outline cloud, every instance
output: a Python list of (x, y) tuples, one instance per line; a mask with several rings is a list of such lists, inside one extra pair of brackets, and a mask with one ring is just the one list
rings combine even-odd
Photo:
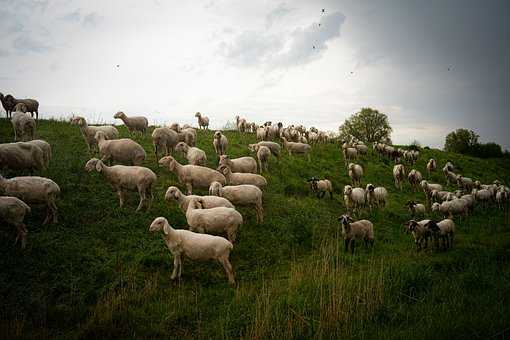
[(65, 21), (66, 22), (73, 23), (80, 22), (82, 17), (80, 8), (75, 10), (59, 18), (59, 20)]
[(97, 26), (102, 20), (104, 18), (95, 12), (92, 12), (84, 16), (82, 24), (85, 26)]
[(29, 52), (36, 53), (41, 53), (49, 51), (53, 49), (52, 47), (44, 43), (28, 34), (24, 34), (13, 40), (12, 44), (15, 50), (22, 54)]
[(289, 8), (285, 3), (280, 3), (277, 7), (267, 14), (265, 19), (266, 25), (266, 29), (267, 29), (271, 28), (274, 23), (274, 22), (290, 13), (295, 10), (293, 8)]
[(340, 29), (345, 20), (345, 16), (341, 12), (336, 12), (329, 15), (323, 16), (319, 23), (314, 23), (305, 27), (298, 27), (285, 34), (269, 33), (265, 31), (245, 31), (237, 35), (229, 42), (224, 41), (220, 43), (218, 47), (219, 55), (236, 65), (248, 67), (257, 66), (264, 66), (268, 68), (284, 68), (307, 63), (320, 57), (322, 52), (327, 49), (327, 43), (331, 40), (340, 36)]

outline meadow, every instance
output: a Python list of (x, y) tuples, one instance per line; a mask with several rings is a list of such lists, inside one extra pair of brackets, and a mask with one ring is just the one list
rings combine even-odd
[[(171, 282), (172, 258), (160, 236), (149, 233), (148, 228), (154, 217), (165, 216), (174, 228), (186, 228), (186, 219), (175, 203), (165, 203), (164, 194), (169, 185), (178, 185), (175, 176), (157, 164), (149, 134), (135, 138), (145, 149), (148, 156), (144, 164), (159, 175), (152, 210), (137, 213), (138, 195), (131, 193), (121, 210), (116, 195), (97, 172), (87, 173), (83, 167), (90, 157), (78, 128), (64, 121), (40, 120), (37, 136), (50, 142), (53, 148), (53, 159), (49, 168), (37, 175), (52, 178), (61, 188), (58, 224), (43, 226), (44, 208), (35, 208), (27, 218), (28, 242), (25, 251), (14, 245), (15, 229), (3, 227), (0, 236), (0, 338), (194, 338), (248, 338), (255, 339), (278, 338), (296, 339), (307, 338), (447, 339), (510, 338), (510, 218), (507, 210), (477, 208), (467, 220), (459, 222), (453, 248), (446, 252), (430, 248), (418, 253), (410, 236), (404, 232), (403, 224), (411, 218), (404, 205), (410, 198), (424, 202), (423, 192), (413, 194), (407, 182), (402, 193), (394, 188), (392, 174), (393, 163), (371, 153), (358, 162), (366, 169), (362, 184), (371, 183), (389, 188), (390, 201), (385, 210), (361, 213), (374, 223), (376, 245), (370, 250), (359, 246), (355, 255), (345, 254), (338, 217), (346, 211), (341, 194), (343, 186), (350, 183), (338, 143), (313, 146), (310, 162), (299, 156), (289, 157), (285, 151), (280, 161), (271, 160), (267, 188), (264, 192), (264, 222), (257, 226), (254, 212), (247, 208), (239, 208), (245, 219), (231, 256), (237, 282), (235, 288), (229, 285), (221, 267), (214, 263), (184, 262), (182, 281)], [(424, 174), (426, 161), (433, 156), (441, 167), (448, 159), (453, 161), (458, 172), (487, 184), (496, 179), (510, 184), (510, 159), (480, 159), (429, 149), (421, 149), (421, 155), (415, 167)], [(255, 142), (255, 135), (225, 131), (230, 143), (228, 154), (234, 157), (250, 154), (246, 144)], [(310, 193), (306, 180), (312, 176), (329, 178), (333, 183), (335, 197), (318, 199)], [(197, 146), (206, 151), (209, 166), (216, 168), (211, 131), (199, 131)], [(13, 141), (11, 123), (3, 118), (0, 122), (0, 143)], [(446, 184), (440, 171), (432, 174), (432, 181)], [(130, 136), (124, 126), (119, 126), (121, 137)], [(6, 171), (1, 175), (11, 177), (18, 174)]]

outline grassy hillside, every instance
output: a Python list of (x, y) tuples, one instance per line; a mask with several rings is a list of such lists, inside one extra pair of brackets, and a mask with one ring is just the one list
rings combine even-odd
[[(447, 252), (428, 250), (418, 253), (409, 235), (403, 233), (403, 223), (410, 218), (403, 204), (411, 197), (423, 202), (423, 193), (412, 194), (407, 182), (402, 193), (394, 189), (391, 173), (393, 164), (371, 155), (362, 160), (366, 175), (362, 182), (386, 186), (390, 192), (390, 202), (385, 210), (363, 215), (374, 223), (376, 239), (372, 252), (361, 247), (355, 256), (344, 253), (337, 217), (345, 211), (340, 191), (349, 182), (338, 145), (329, 144), (313, 147), (312, 162), (285, 154), (279, 163), (271, 159), (268, 189), (264, 193), (265, 221), (256, 225), (254, 212), (241, 208), (245, 221), (231, 256), (237, 282), (235, 289), (228, 285), (222, 268), (216, 264), (184, 261), (182, 282), (171, 282), (172, 258), (160, 236), (148, 233), (149, 223), (157, 216), (164, 216), (176, 228), (186, 227), (186, 219), (175, 204), (166, 204), (163, 199), (167, 186), (176, 185), (176, 177), (157, 165), (149, 136), (137, 139), (149, 153), (145, 164), (158, 174), (154, 205), (149, 212), (135, 212), (139, 196), (132, 192), (123, 208), (119, 210), (117, 196), (98, 173), (86, 173), (83, 166), (89, 158), (86, 147), (77, 127), (59, 121), (40, 121), (38, 135), (52, 144), (54, 156), (50, 168), (39, 175), (56, 180), (62, 191), (59, 201), (59, 221), (57, 225), (41, 226), (45, 209), (35, 208), (27, 219), (29, 232), (27, 248), (23, 251), (13, 245), (15, 231), (4, 226), (0, 234), (0, 338), (33, 337), (86, 338), (90, 337), (147, 338), (269, 338), (337, 337), (348, 338), (500, 338), (510, 336), (510, 231), (508, 214), (496, 209), (478, 209), (466, 222), (459, 223), (454, 248)], [(416, 167), (425, 174), (425, 160), (434, 156), (441, 166), (449, 158), (464, 175), (488, 182), (498, 179), (510, 184), (510, 162), (506, 160), (483, 160), (432, 150), (423, 150)], [(329, 177), (334, 185), (335, 197), (319, 200), (309, 193), (305, 180), (311, 176)], [(230, 141), (229, 155), (235, 156), (248, 155), (247, 144), (254, 141), (254, 135), (241, 136), (235, 132), (225, 132)], [(206, 150), (210, 167), (218, 165), (213, 153), (212, 132), (199, 132), (198, 146)], [(12, 141), (11, 123), (3, 119), (0, 123), (0, 142)], [(436, 172), (432, 180), (444, 183), (442, 176)], [(127, 130), (120, 126), (121, 136), (128, 136)], [(11, 177), (17, 174), (4, 172), (4, 176)]]

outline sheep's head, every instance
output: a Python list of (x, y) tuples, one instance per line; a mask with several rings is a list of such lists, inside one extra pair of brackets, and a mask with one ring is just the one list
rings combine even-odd
[(409, 231), (415, 231), (417, 226), (418, 226), (418, 223), (414, 220), (410, 220), (407, 225)]
[(253, 152), (257, 151), (258, 147), (257, 146), (259, 145), (255, 144), (248, 144), (248, 149)]
[(345, 187), (344, 185), (344, 195), (346, 195), (350, 196), (352, 194), (352, 190), (353, 190), (351, 186), (350, 185), (346, 185)]
[(355, 166), (355, 164), (353, 163), (349, 163), (348, 168), (350, 170), (354, 170)]
[(222, 187), (221, 183), (217, 182), (218, 181), (213, 181), (210, 186), (209, 189), (209, 194), (215, 196), (221, 196), (221, 192), (220, 192)]
[(431, 208), (432, 212), (436, 212), (439, 211), (440, 207), (440, 204), (436, 202), (432, 204)]
[(215, 131), (214, 135), (214, 139), (220, 139), (222, 134), (221, 133), (220, 131)]
[(161, 166), (165, 166), (171, 171), (173, 171), (174, 170), (176, 161), (175, 160), (172, 156), (165, 156), (158, 161), (158, 164)]
[(26, 113), (28, 109), (26, 105), (27, 104), (21, 103), (17, 103), (14, 107), (14, 111), (17, 112), (19, 112)]
[(221, 166), (226, 165), (224, 166), (229, 165), (233, 162), (230, 159), (228, 155), (220, 155), (219, 161), (219, 165)]
[(436, 222), (432, 220), (429, 220), (424, 226), (432, 232), (436, 232), (440, 231), (440, 229)]
[(428, 182), (426, 180), (422, 180), (420, 183), (421, 187), (424, 189), (426, 189), (428, 186)]
[(176, 144), (175, 149), (176, 151), (185, 153), (186, 152), (188, 151), (189, 146), (184, 142), (180, 142)]
[(196, 112), (195, 114), (195, 118), (196, 117), (200, 118), (201, 117), (201, 113), (200, 112)]
[(169, 224), (166, 218), (162, 217), (156, 217), (158, 218), (154, 219), (149, 228), (150, 233), (151, 232), (155, 232), (163, 230), (164, 234), (169, 234), (171, 226)]
[(223, 165), (219, 167), (218, 170), (219, 171), (224, 175), (226, 176), (231, 174), (231, 170), (230, 167), (226, 166), (227, 165)]
[(366, 189), (366, 191), (371, 192), (373, 192), (375, 188), (373, 184), (367, 184)]
[(95, 158), (92, 158), (86, 163), (85, 168), (86, 171), (89, 172), (96, 170), (99, 172), (101, 172), (102, 168), (102, 163), (99, 159)]
[(165, 199), (166, 201), (170, 201), (171, 199), (178, 200), (182, 197), (182, 193), (178, 188), (174, 186), (169, 186), (165, 194)]
[(307, 182), (311, 183), (310, 184), (310, 187), (312, 191), (317, 191), (318, 189), (318, 183), (317, 185), (318, 179), (314, 177), (310, 178)]
[(115, 120), (116, 119), (121, 119), (126, 117), (127, 116), (123, 113), (125, 112), (120, 111), (118, 112), (114, 115)]
[(409, 201), (404, 205), (411, 209), (413, 209), (417, 204), (417, 203), (411, 200), (412, 201)]
[(350, 223), (354, 222), (352, 218), (351, 218), (349, 214), (344, 214), (339, 217), (338, 220), (342, 225), (343, 226), (347, 228), (350, 226)]
[(94, 137), (98, 142), (104, 140), (108, 139), (106, 137), (106, 136), (105, 132), (101, 131), (97, 131)]

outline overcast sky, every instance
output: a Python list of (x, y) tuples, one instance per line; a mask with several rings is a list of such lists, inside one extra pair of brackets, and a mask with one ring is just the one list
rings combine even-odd
[(96, 121), (113, 121), (112, 115), (120, 109), (129, 115), (145, 114), (151, 123), (187, 122), (196, 124), (193, 114), (198, 110), (209, 116), (213, 127), (220, 127), (237, 114), (259, 123), (268, 120), (316, 126), (321, 129), (335, 131), (344, 119), (361, 108), (369, 106), (387, 114), (394, 130), (393, 143), (408, 143), (417, 138), (423, 145), (443, 146), (445, 134), (456, 128), (464, 127), (475, 130), (483, 141), (494, 141), (510, 149), (508, 102), (510, 94), (510, 1), (433, 0), (371, 1), (234, 1), (216, 0), (194, 1), (123, 1), (62, 0), (46, 1), (0, 0), (0, 92), (40, 100), (42, 117), (80, 114)]

